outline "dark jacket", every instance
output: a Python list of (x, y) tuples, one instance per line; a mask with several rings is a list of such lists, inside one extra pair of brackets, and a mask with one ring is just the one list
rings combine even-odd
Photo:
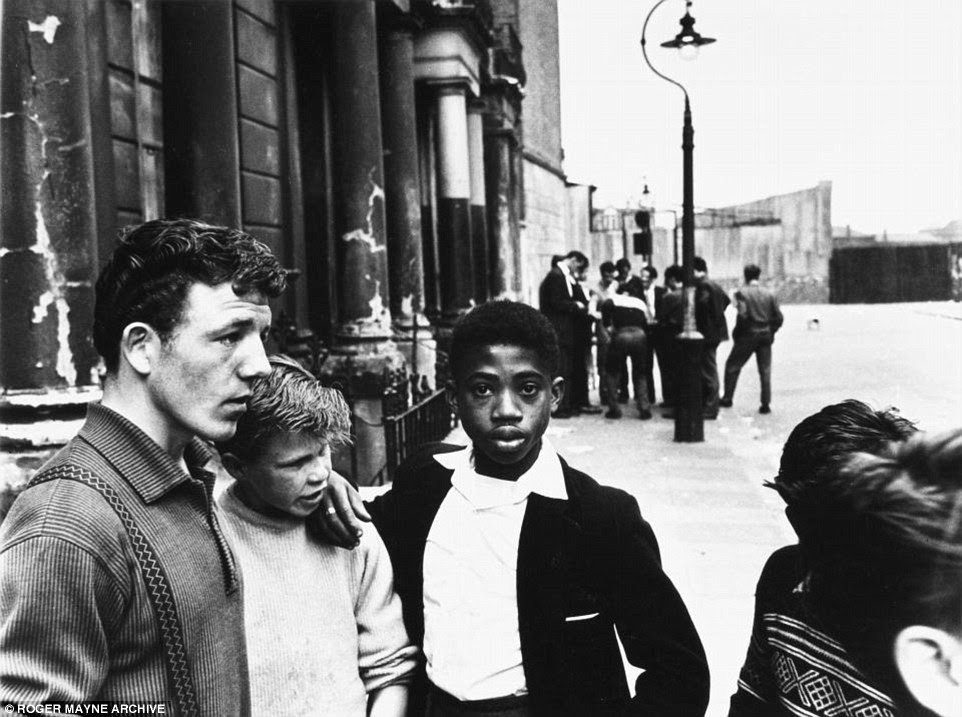
[(727, 306), (731, 303), (727, 293), (716, 283), (706, 278), (698, 282), (696, 289), (695, 310), (696, 325), (698, 330), (704, 337), (706, 344), (716, 344), (729, 340), (729, 334), (724, 312)]
[[(704, 715), (709, 695), (709, 675), (704, 651), (684, 603), (662, 569), (656, 539), (648, 523), (642, 519), (636, 500), (624, 491), (604, 486), (562, 462), (568, 501), (553, 499), (534, 494), (529, 497), (520, 536), (518, 563), (518, 614), (523, 664), (533, 713), (540, 716), (669, 715), (676, 717)], [(409, 635), (416, 645), (423, 645), (423, 558), (426, 540), (436, 515), (451, 485), (452, 471), (441, 466), (432, 456), (461, 447), (436, 443), (421, 450), (399, 468), (392, 490), (367, 505), (390, 553)], [(630, 663), (646, 670), (636, 681), (636, 696), (630, 697), (613, 627), (617, 629)], [(413, 687), (409, 714), (418, 714), (426, 680), (423, 667)], [(593, 613), (598, 617), (566, 622), (566, 617)]]
[(787, 717), (801, 714), (822, 716), (843, 714), (845, 706), (859, 706), (853, 714), (876, 715), (894, 717), (901, 713), (894, 706), (886, 687), (865, 676), (856, 666), (836, 635), (831, 633), (819, 618), (809, 598), (801, 550), (797, 544), (776, 550), (766, 562), (756, 588), (754, 623), (747, 655), (739, 676), (737, 690), (731, 699), (729, 717)]
[(682, 293), (665, 290), (656, 294), (656, 316), (662, 336), (674, 336), (682, 331), (684, 322), (684, 298)]
[(766, 335), (773, 337), (782, 325), (784, 320), (777, 300), (772, 292), (756, 284), (749, 284), (735, 293), (735, 301), (738, 313), (733, 336), (736, 340), (743, 336), (747, 337), (751, 336)]
[(572, 346), (583, 328), (586, 314), (582, 309), (576, 295), (569, 295), (566, 275), (557, 267), (552, 267), (541, 284), (539, 290), (539, 303), (541, 312), (550, 320), (557, 334), (559, 345), (564, 346)]

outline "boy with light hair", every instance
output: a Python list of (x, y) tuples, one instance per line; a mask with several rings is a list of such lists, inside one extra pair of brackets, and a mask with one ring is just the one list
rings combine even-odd
[(366, 530), (358, 548), (352, 551), (317, 542), (307, 530), (305, 520), (321, 503), (331, 471), (331, 445), (349, 440), (349, 408), (338, 391), (322, 386), (313, 375), (288, 356), (271, 356), (271, 374), (254, 382), (249, 407), (232, 439), (220, 445), (224, 466), (235, 480), (219, 498), (225, 525), (239, 558), (244, 575), (245, 613), (253, 714), (317, 714), (351, 717), (404, 715), (407, 704), (407, 686), (415, 665), (415, 653), (403, 625), (400, 602), (394, 591), (390, 559), (376, 530)]

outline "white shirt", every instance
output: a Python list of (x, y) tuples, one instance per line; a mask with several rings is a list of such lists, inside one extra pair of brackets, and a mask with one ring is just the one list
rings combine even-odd
[(561, 261), (557, 265), (565, 277), (566, 281), (566, 287), (570, 298), (573, 297), (573, 288), (576, 280), (575, 279), (570, 268), (565, 261)]
[(645, 292), (646, 314), (646, 318), (650, 323), (655, 317), (654, 313), (655, 305), (655, 286), (653, 282)]
[(517, 606), (517, 558), (520, 533), (529, 494), (567, 500), (561, 462), (553, 448), (543, 438), (540, 454), (532, 467), (514, 482), (476, 474), (471, 449), (437, 455), (434, 460), (453, 471), (451, 488), (438, 510), (427, 539), (423, 563), (423, 584), (425, 629), (423, 650), (427, 660), (427, 675), (436, 686), (461, 700), (476, 700), (527, 693), (522, 661)]

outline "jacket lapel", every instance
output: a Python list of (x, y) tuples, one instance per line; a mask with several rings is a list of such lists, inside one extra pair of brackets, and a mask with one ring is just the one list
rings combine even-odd
[(534, 493), (529, 496), (519, 540), (517, 582), (519, 630), (526, 679), (531, 695), (556, 693), (556, 686), (551, 684), (551, 676), (559, 674), (557, 663), (560, 652), (561, 629), (564, 624), (567, 599), (582, 556), (579, 546), (583, 543), (580, 525), (576, 522), (572, 500), (548, 498)]

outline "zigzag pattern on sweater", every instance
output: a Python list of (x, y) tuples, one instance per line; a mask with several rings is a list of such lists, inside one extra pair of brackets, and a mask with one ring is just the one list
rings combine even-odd
[(84, 484), (100, 493), (115, 512), (125, 527), (159, 622), (166, 661), (175, 696), (178, 713), (184, 717), (195, 717), (200, 713), (188, 663), (181, 625), (172, 593), (164, 571), (153, 549), (136, 523), (128, 508), (111, 485), (85, 468), (69, 464), (62, 464), (35, 476), (29, 483), (28, 487), (58, 479), (71, 480)]

